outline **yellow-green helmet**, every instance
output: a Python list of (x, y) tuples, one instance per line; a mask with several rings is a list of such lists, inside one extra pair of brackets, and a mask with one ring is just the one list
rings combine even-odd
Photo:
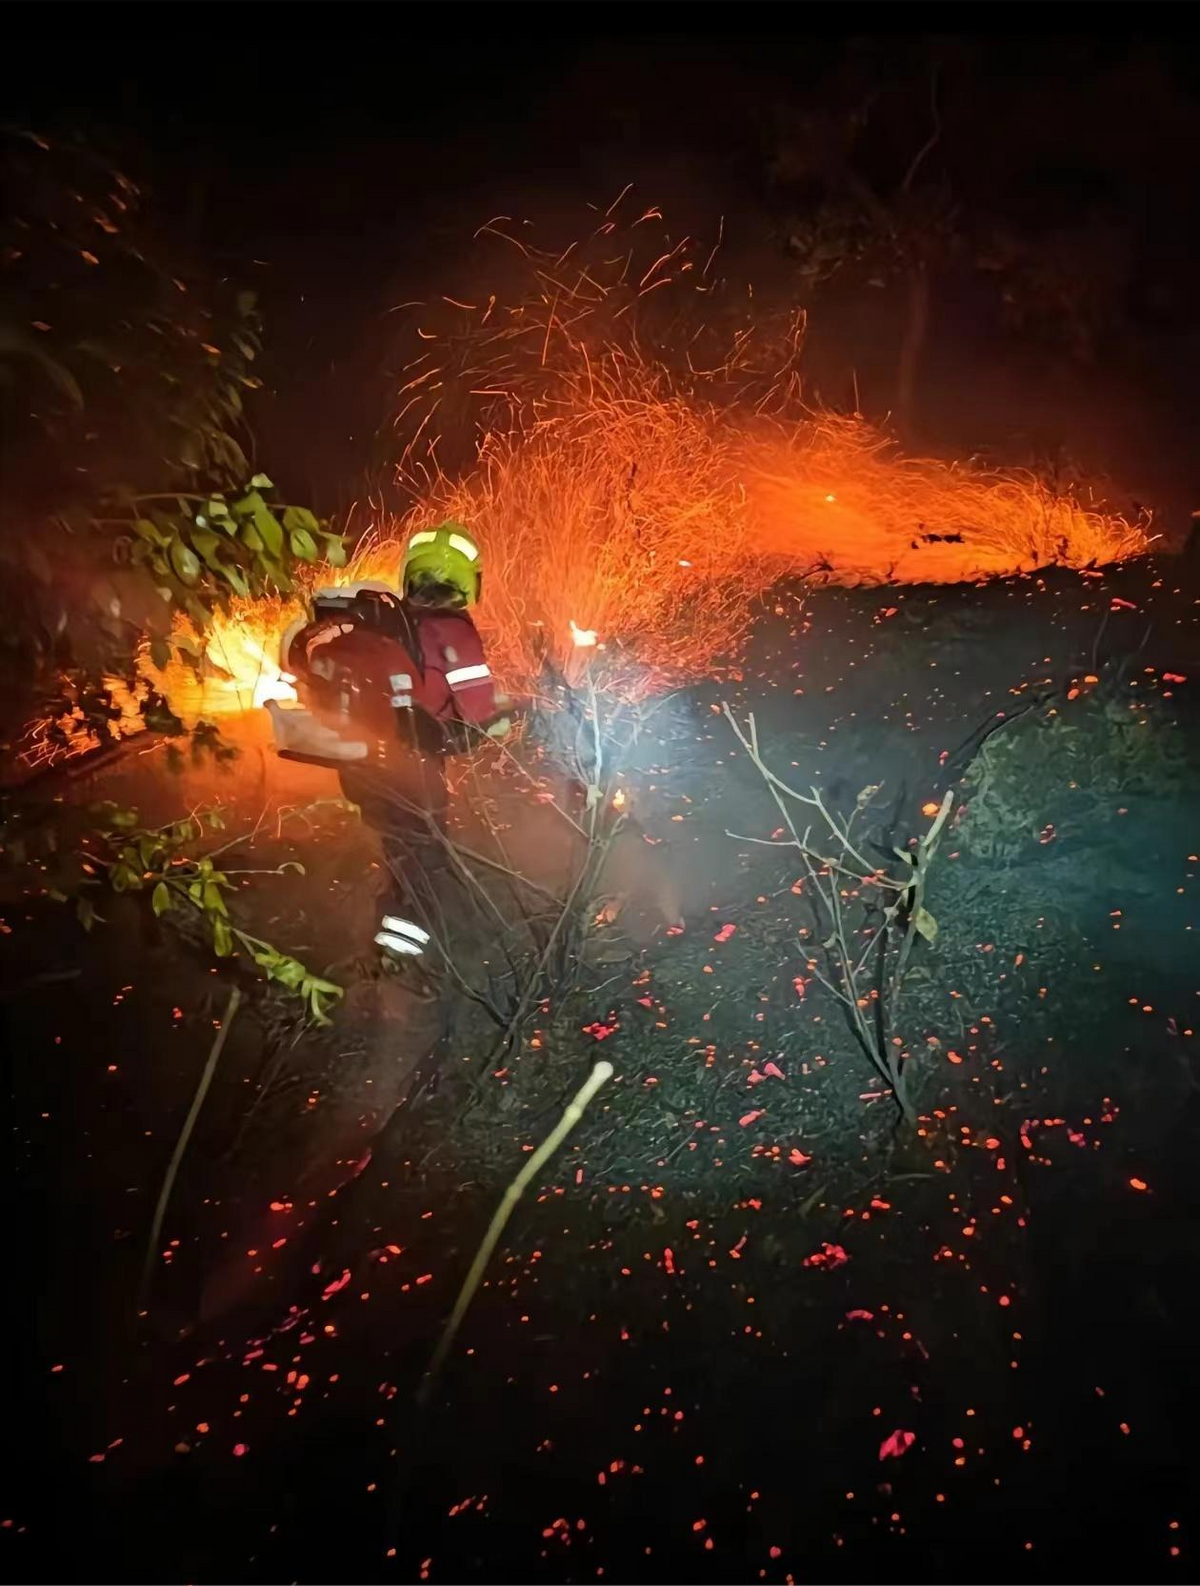
[(413, 532), (407, 543), (401, 568), (401, 582), (404, 594), (420, 596), (423, 588), (436, 594), (436, 603), (451, 606), (470, 606), (478, 601), (481, 583), (481, 566), (479, 546), (463, 524), (448, 520), (434, 527)]

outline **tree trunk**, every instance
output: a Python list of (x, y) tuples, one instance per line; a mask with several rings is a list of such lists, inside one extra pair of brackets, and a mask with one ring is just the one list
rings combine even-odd
[(929, 273), (924, 261), (918, 259), (910, 265), (907, 277), (907, 309), (905, 326), (898, 359), (895, 409), (897, 426), (902, 434), (910, 432), (912, 427), (917, 376), (928, 335), (930, 312), (930, 290)]

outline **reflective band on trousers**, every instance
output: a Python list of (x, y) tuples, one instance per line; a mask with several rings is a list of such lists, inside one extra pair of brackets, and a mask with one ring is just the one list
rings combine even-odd
[(491, 677), (490, 668), (485, 664), (478, 664), (452, 669), (445, 674), (447, 682), (453, 690), (482, 681)]
[(430, 940), (430, 934), (415, 923), (400, 917), (384, 915), (381, 921), (381, 928), (386, 931), (399, 933), (409, 937), (425, 946)]
[(422, 956), (424, 946), (430, 941), (429, 934), (416, 924), (398, 917), (384, 915), (381, 924), (381, 928), (374, 938), (375, 944), (395, 953), (412, 956)]

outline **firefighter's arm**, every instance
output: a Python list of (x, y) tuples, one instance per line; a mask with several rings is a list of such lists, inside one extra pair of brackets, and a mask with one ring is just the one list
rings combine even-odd
[(498, 728), (504, 715), (503, 696), (498, 697), (480, 636), (471, 623), (465, 621), (458, 625), (452, 641), (444, 647), (445, 678), (451, 693), (455, 712), (460, 720), (494, 735), (493, 728)]

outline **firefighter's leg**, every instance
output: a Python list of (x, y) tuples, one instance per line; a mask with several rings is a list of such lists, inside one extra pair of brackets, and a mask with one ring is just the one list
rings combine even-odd
[(411, 753), (388, 766), (342, 772), (342, 785), (346, 796), (358, 804), (367, 823), (380, 834), (384, 874), (378, 895), (372, 934), (382, 967), (425, 991), (431, 988), (448, 910), (452, 865), (447, 856), (444, 836), (448, 804), (448, 791), (441, 757)]
[(340, 780), (344, 796), (358, 806), (364, 822), (380, 836), (382, 876), (373, 901), (371, 924), (372, 959), (376, 958), (377, 936), (384, 929), (383, 920), (389, 917), (408, 917), (418, 912), (418, 899), (411, 883), (414, 872), (414, 857), (421, 831), (426, 824), (419, 810), (411, 807), (396, 784), (394, 772), (387, 767), (373, 766), (342, 770)]

